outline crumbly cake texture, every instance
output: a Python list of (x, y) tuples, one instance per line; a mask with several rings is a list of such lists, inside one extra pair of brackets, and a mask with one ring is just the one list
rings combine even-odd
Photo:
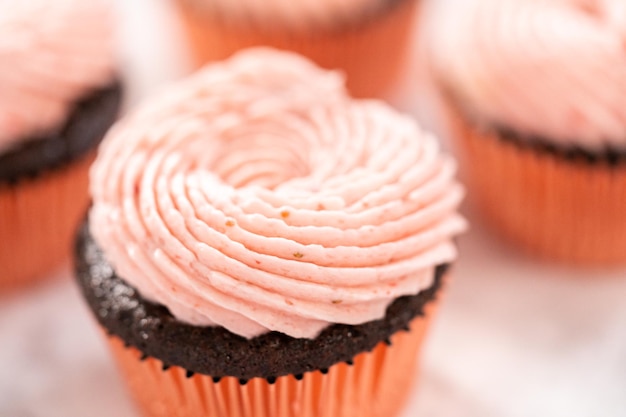
[(133, 346), (142, 352), (144, 358), (153, 357), (163, 361), (165, 370), (171, 365), (186, 369), (188, 377), (196, 373), (211, 376), (217, 380), (222, 377), (236, 377), (244, 383), (251, 378), (265, 378), (270, 382), (281, 376), (292, 375), (299, 377), (308, 372), (319, 370), (323, 372), (335, 364), (345, 362), (350, 363), (358, 353), (371, 351), (381, 342), (389, 342), (391, 336), (400, 331), (409, 331), (409, 324), (414, 318), (424, 314), (424, 307), (436, 298), (448, 266), (443, 264), (436, 268), (434, 284), (429, 288), (415, 295), (398, 298), (388, 309), (386, 316), (382, 319), (355, 326), (335, 324), (327, 328), (316, 339), (296, 339), (277, 332), (271, 332), (249, 340), (234, 334), (221, 327), (197, 327), (177, 321), (165, 307), (145, 301), (135, 290), (116, 274), (93, 239), (85, 222), (79, 233), (76, 245), (75, 268), (79, 285), (91, 309), (99, 322), (111, 336), (120, 337), (128, 347)]
[(0, 153), (0, 185), (4, 183), (14, 184), (23, 179), (36, 177), (48, 171), (66, 166), (84, 156), (91, 151), (95, 149), (108, 129), (117, 118), (121, 104), (123, 87), (121, 81), (115, 81), (107, 86), (92, 92), (76, 103), (74, 110), (66, 122), (55, 131), (24, 141), (4, 152)]
[(528, 137), (522, 135), (508, 128), (497, 126), (489, 128), (476, 128), (489, 136), (496, 137), (520, 149), (524, 149), (533, 150), (541, 154), (549, 155), (571, 161), (582, 162), (586, 162), (592, 165), (599, 164), (614, 166), (626, 165), (626, 151), (608, 148), (604, 149), (600, 152), (594, 152), (580, 147), (574, 146), (566, 147), (554, 145), (548, 139), (536, 136)]
[(573, 147), (556, 146), (539, 137), (526, 137), (509, 129), (479, 125), (462, 110), (457, 101), (447, 99), (446, 112), (468, 175), (467, 181), (472, 190), (473, 201), (480, 210), (484, 222), (505, 240), (533, 255), (553, 261), (586, 265), (623, 265), (626, 259), (626, 219), (622, 213), (626, 204), (626, 154), (614, 149), (606, 149), (602, 152)]
[(76, 229), (89, 204), (88, 190), (88, 172), (98, 145), (118, 114), (123, 88), (118, 81), (106, 87), (90, 93), (78, 102), (68, 120), (61, 126), (42, 135), (17, 142), (12, 147), (0, 152), (0, 235), (5, 242), (11, 242), (0, 250), (0, 293), (34, 284), (47, 276), (69, 258)]
[(460, 99), (444, 81), (440, 80), (440, 93), (448, 108), (448, 112), (456, 119), (462, 118), (465, 124), (470, 127), (476, 133), (492, 140), (498, 140), (507, 146), (511, 146), (522, 151), (531, 151), (541, 155), (562, 159), (566, 161), (605, 165), (611, 167), (626, 166), (626, 150), (607, 147), (597, 150), (591, 150), (575, 145), (575, 140), (568, 141), (570, 145), (557, 144), (549, 138), (538, 135), (530, 135), (521, 133), (510, 127), (495, 123), (481, 123), (467, 110), (469, 106)]

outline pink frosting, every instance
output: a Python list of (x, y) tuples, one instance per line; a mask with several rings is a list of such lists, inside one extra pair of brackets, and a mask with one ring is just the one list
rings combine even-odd
[(90, 90), (111, 82), (114, 73), (113, 30), (111, 5), (103, 0), (0, 0), (0, 150), (7, 148), (19, 141), (58, 127), (67, 117), (75, 101)]
[(325, 27), (331, 27), (338, 24), (352, 21), (357, 18), (370, 15), (385, 6), (386, 0), (183, 0), (205, 12), (209, 12), (223, 20), (231, 20), (239, 24), (245, 23), (251, 26), (258, 25), (267, 26), (270, 30), (278, 25), (282, 28), (287, 27), (297, 30)]
[(457, 10), (443, 14), (433, 25), (432, 44), (434, 64), (440, 78), (462, 101), (480, 122), (501, 124), (525, 135), (537, 135), (553, 141), (558, 145), (577, 146), (592, 150), (599, 150), (606, 147), (626, 149), (626, 3), (622, 0), (481, 0), (477, 1), (459, 1)]
[(331, 323), (358, 324), (383, 317), (389, 304), (399, 296), (418, 293), (432, 284), (435, 266), (456, 259), (452, 237), (465, 228), (465, 221), (455, 213), (464, 191), (454, 180), (455, 165), (450, 158), (441, 156), (436, 139), (420, 130), (413, 121), (378, 102), (349, 100), (338, 74), (321, 70), (296, 55), (255, 48), (241, 53), (228, 61), (211, 66), (175, 86), (117, 125), (105, 139), (91, 175), (92, 208), (89, 227), (117, 272), (149, 299), (165, 305), (177, 319), (199, 326), (219, 325), (247, 338), (272, 330), (296, 337), (312, 338)]

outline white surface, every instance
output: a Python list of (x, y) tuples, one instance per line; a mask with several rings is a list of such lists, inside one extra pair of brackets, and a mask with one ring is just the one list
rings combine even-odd
[[(584, 417), (626, 417), (626, 269), (607, 272), (575, 270), (538, 263), (509, 251), (483, 232), (475, 221), (472, 231), (460, 240), (462, 258), (458, 263), (437, 322), (432, 330), (422, 362), (420, 385), (411, 399), (404, 417), (515, 417), (519, 416)], [(90, 314), (67, 272), (36, 290), (0, 299), (0, 417), (137, 417)], [(173, 59), (164, 61), (163, 56), (171, 56), (175, 43), (167, 34), (167, 21), (152, 19), (147, 6), (162, 5), (154, 0), (135, 0), (125, 3), (125, 37), (133, 39), (127, 43), (133, 96), (142, 95), (163, 80), (171, 78), (182, 69), (164, 63), (179, 62)], [(418, 84), (413, 81), (397, 101), (404, 108), (432, 119), (423, 102), (417, 103)]]

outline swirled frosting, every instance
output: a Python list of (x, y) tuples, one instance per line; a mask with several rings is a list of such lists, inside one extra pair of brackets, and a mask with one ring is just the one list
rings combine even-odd
[(351, 22), (356, 18), (360, 18), (371, 15), (385, 6), (386, 1), (376, 0), (238, 0), (184, 0), (196, 8), (218, 17), (223, 21), (229, 21), (250, 26), (261, 26), (267, 29), (272, 29), (277, 24), (282, 28), (286, 27), (296, 30), (308, 30), (312, 28), (325, 28), (335, 26), (340, 23)]
[(434, 65), (439, 77), (480, 123), (501, 125), (527, 137), (538, 136), (564, 147), (576, 146), (595, 151), (607, 148), (626, 149), (626, 3), (622, 0), (480, 0), (458, 2), (458, 9), (441, 16), (435, 23), (436, 28), (431, 39)]
[(113, 30), (111, 5), (103, 0), (0, 0), (0, 150), (7, 148), (20, 141), (56, 128), (66, 119), (76, 100), (91, 90), (104, 85), (112, 81), (114, 71)]
[(91, 175), (92, 208), (89, 228), (116, 271), (147, 298), (167, 306), (177, 319), (199, 326), (219, 325), (247, 338), (273, 330), (295, 337), (313, 338), (330, 323), (358, 324), (383, 317), (387, 306), (398, 296), (418, 293), (432, 284), (435, 266), (452, 261), (457, 255), (451, 238), (465, 228), (464, 220), (455, 213), (464, 191), (454, 180), (455, 163), (440, 154), (436, 140), (420, 130), (412, 120), (396, 113), (380, 102), (350, 100), (345, 94), (338, 74), (321, 70), (296, 55), (255, 48), (241, 53), (228, 61), (210, 66), (155, 98), (147, 106), (119, 123), (104, 140)]

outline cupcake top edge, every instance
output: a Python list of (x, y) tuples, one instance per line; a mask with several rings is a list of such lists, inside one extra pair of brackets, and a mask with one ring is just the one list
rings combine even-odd
[(51, 2), (42, 0), (0, 0), (0, 150), (12, 147), (19, 142), (59, 128), (68, 117), (75, 103), (89, 93), (114, 82), (116, 64), (113, 13), (113, 3), (107, 0), (56, 0)]
[(580, 148), (593, 152), (609, 149), (626, 152), (626, 3), (620, 0), (484, 0), (460, 2), (455, 13), (445, 13), (442, 7), (433, 25), (430, 48), (436, 78), (473, 120), (481, 125), (501, 127), (514, 131), (521, 137), (539, 137), (561, 147)]
[(256, 48), (238, 54), (226, 62), (211, 65), (172, 87), (123, 120), (106, 136), (91, 172), (90, 188), (93, 200), (90, 216), (90, 231), (117, 273), (149, 300), (166, 306), (177, 319), (196, 326), (221, 326), (248, 339), (273, 330), (297, 338), (313, 338), (331, 324), (359, 324), (382, 318), (388, 306), (400, 296), (416, 294), (432, 285), (435, 268), (457, 258), (453, 238), (466, 228), (465, 220), (456, 213), (464, 191), (455, 179), (455, 163), (440, 152), (436, 139), (419, 128), (414, 121), (378, 101), (354, 100), (346, 95), (340, 75), (320, 69), (296, 54)]
[(275, 29), (280, 30), (300, 31), (324, 28), (335, 28), (339, 25), (353, 22), (357, 19), (373, 15), (390, 4), (401, 0), (300, 0), (296, 1), (286, 0), (215, 0), (211, 1), (201, 0), (181, 0), (189, 6), (196, 12), (207, 14), (224, 24), (237, 26), (241, 28), (255, 27), (270, 31)]
[(126, 346), (133, 346), (140, 350), (144, 356), (160, 359), (166, 367), (177, 366), (192, 372), (219, 378), (228, 376), (246, 380), (257, 378), (272, 378), (287, 375), (297, 375), (328, 368), (340, 362), (351, 361), (359, 354), (370, 351), (384, 341), (392, 341), (395, 334), (404, 331), (413, 331), (412, 322), (418, 317), (429, 314), (430, 304), (438, 301), (440, 288), (445, 284), (448, 267), (442, 264), (436, 268), (435, 279), (431, 287), (413, 296), (399, 298), (390, 305), (384, 318), (356, 326), (338, 324), (330, 326), (314, 339), (296, 339), (277, 332), (271, 332), (252, 339), (237, 337), (223, 327), (208, 327), (200, 328), (178, 321), (163, 307), (146, 301), (127, 283), (116, 275), (89, 233), (88, 227), (83, 224), (78, 234), (75, 257), (75, 268), (77, 281), (93, 313), (110, 337), (121, 339)]

